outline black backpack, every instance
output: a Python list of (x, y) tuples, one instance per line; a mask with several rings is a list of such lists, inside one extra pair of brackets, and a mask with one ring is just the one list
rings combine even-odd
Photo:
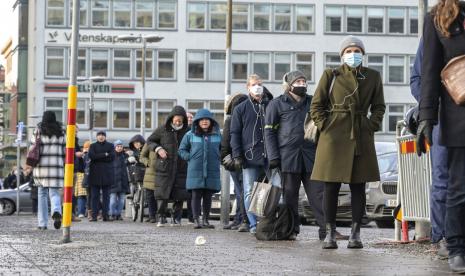
[(279, 204), (276, 209), (273, 215), (266, 217), (262, 218), (257, 225), (255, 237), (259, 240), (288, 240), (294, 231), (294, 216), (292, 211), (287, 205), (283, 204)]

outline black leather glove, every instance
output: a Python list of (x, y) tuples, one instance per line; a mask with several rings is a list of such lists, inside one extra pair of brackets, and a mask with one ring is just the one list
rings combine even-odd
[(275, 159), (270, 161), (269, 162), (269, 169), (271, 170), (277, 168), (281, 167), (280, 166), (280, 161), (279, 159)]
[(244, 162), (242, 157), (238, 157), (234, 158), (234, 166), (236, 171), (240, 171), (243, 167)]
[(433, 121), (429, 120), (424, 120), (419, 123), (417, 131), (416, 143), (416, 147), (418, 156), (421, 156), (422, 153), (426, 153), (427, 149), (426, 148), (426, 143), (428, 143), (431, 147), (433, 144), (432, 134), (433, 130)]
[(234, 160), (231, 156), (231, 154), (229, 154), (223, 158), (221, 162), (225, 169), (229, 171), (235, 171), (235, 164)]

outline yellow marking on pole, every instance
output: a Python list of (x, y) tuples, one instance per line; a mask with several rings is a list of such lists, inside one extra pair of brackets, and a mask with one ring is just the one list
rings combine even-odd
[(63, 215), (64, 213), (62, 224), (63, 227), (70, 227), (71, 225), (72, 217), (73, 216), (67, 215), (72, 213), (72, 203), (63, 203)]
[(64, 181), (65, 187), (71, 187), (73, 186), (74, 174), (74, 164), (65, 164), (65, 172)]
[(68, 88), (68, 109), (76, 109), (77, 107), (77, 99), (78, 87), (75, 85), (70, 85)]
[(67, 125), (67, 129), (66, 134), (67, 132), (66, 139), (66, 148), (75, 148), (75, 125)]

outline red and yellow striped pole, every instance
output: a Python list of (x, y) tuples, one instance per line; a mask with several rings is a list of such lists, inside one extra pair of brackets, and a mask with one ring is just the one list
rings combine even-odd
[(66, 153), (64, 179), (63, 214), (62, 227), (63, 225), (63, 237), (62, 242), (67, 243), (71, 242), (70, 233), (72, 214), (72, 196), (73, 192), (74, 170), (75, 137), (77, 95), (78, 91), (76, 83), (77, 83), (77, 62), (79, 24), (80, 0), (74, 0), (73, 3), (72, 28), (71, 53), (70, 72), (70, 79), (68, 91), (68, 119), (66, 135)]

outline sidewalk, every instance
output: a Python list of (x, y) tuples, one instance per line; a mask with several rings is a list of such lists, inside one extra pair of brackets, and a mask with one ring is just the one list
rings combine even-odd
[[(194, 230), (191, 225), (157, 228), (154, 224), (134, 222), (128, 220), (116, 222), (101, 222), (91, 223), (85, 220), (73, 224), (71, 231), (72, 242), (68, 244), (60, 244), (62, 230), (52, 230), (40, 231), (36, 229), (36, 219), (29, 215), (0, 216), (0, 275), (157, 275), (161, 274), (178, 275), (352, 275), (442, 275), (450, 273), (446, 261), (437, 260), (433, 255), (423, 252), (412, 252), (411, 245), (407, 251), (401, 246), (379, 246), (380, 240), (392, 238), (393, 229), (362, 228), (362, 235), (365, 248), (360, 250), (350, 250), (346, 248), (348, 241), (340, 241), (338, 250), (322, 250), (320, 243), (317, 239), (317, 228), (312, 226), (304, 226), (296, 241), (265, 242), (257, 241), (251, 234), (218, 229), (212, 230)], [(206, 238), (206, 244), (202, 246), (195, 246), (194, 241), (199, 234)], [(348, 234), (350, 228), (340, 228), (341, 232)]]

